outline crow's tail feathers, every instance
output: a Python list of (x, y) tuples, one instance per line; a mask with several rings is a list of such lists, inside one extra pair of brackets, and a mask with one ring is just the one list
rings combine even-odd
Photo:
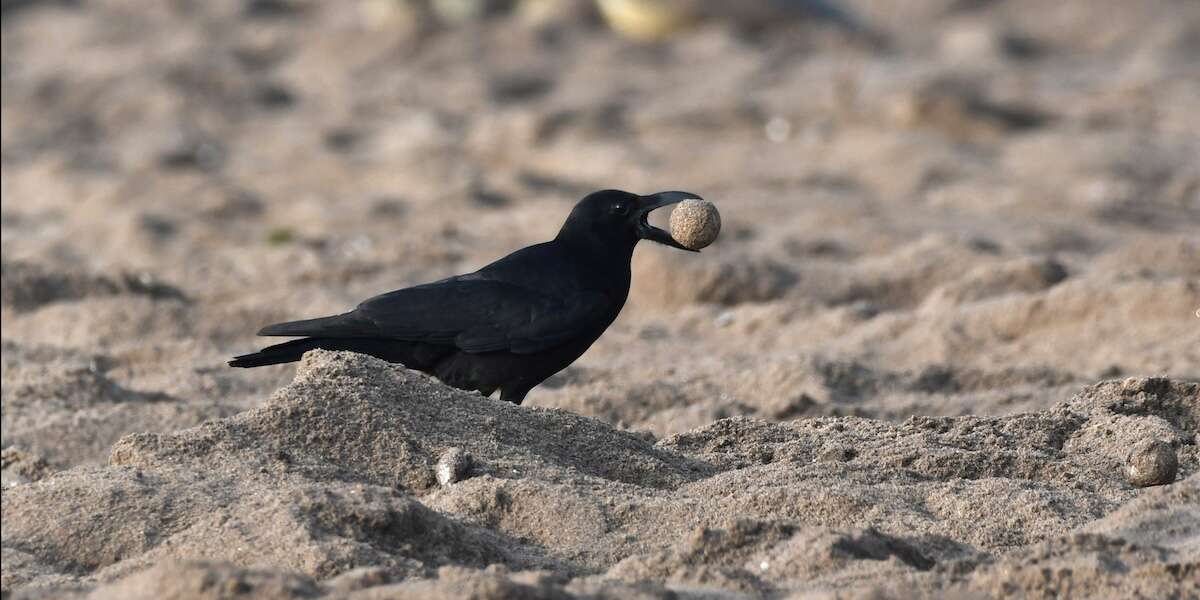
[(348, 338), (316, 336), (293, 340), (266, 347), (258, 352), (234, 357), (228, 364), (233, 367), (255, 367), (299, 361), (305, 352), (316, 349), (335, 351), (350, 351), (373, 356), (392, 363), (399, 363), (418, 370), (429, 370), (456, 350), (454, 346), (409, 342), (393, 339), (352, 337)]
[(345, 345), (337, 343), (342, 340), (331, 338), (306, 338), (286, 342), (266, 347), (260, 351), (253, 353), (237, 356), (228, 362), (229, 366), (247, 368), (286, 363), (298, 361), (306, 351), (320, 348), (332, 350), (347, 349), (338, 347)]
[(258, 332), (259, 336), (281, 336), (306, 337), (266, 347), (258, 352), (234, 357), (228, 364), (234, 367), (255, 367), (299, 361), (306, 351), (320, 348), (328, 350), (349, 350), (372, 354), (380, 345), (378, 340), (356, 338), (370, 337), (369, 322), (357, 317), (355, 312), (345, 314), (269, 325)]
[(372, 337), (374, 333), (374, 324), (353, 312), (325, 317), (272, 324), (265, 327), (258, 332), (258, 336), (287, 336), (294, 337), (305, 336), (317, 338), (326, 337)]

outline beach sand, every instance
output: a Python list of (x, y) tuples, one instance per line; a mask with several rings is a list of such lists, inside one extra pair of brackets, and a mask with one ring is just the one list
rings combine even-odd
[[(305, 2), (94, 2), (5, 2), (2, 47), (2, 384), (3, 598), (781, 598), (1200, 597), (1200, 137), (1200, 4), (1183, 1), (849, 2), (887, 37), (882, 45), (806, 20), (751, 27), (726, 20), (702, 23), (656, 44), (621, 39), (581, 8), (534, 23), (519, 15), (450, 26), (383, 17), (354, 4)], [(426, 376), (361, 355), (313, 351), (299, 364), (238, 371), (224, 362), (263, 343), (252, 334), (266, 323), (343, 312), (370, 295), (475, 269), (517, 248), (551, 238), (579, 196), (606, 188), (694, 191), (721, 208), (722, 237), (698, 255), (645, 242), (634, 255), (632, 295), (621, 317), (579, 361), (534, 390), (520, 407), (449, 388)], [(1169, 485), (1130, 484), (1130, 453), (1157, 440), (1177, 459)]]

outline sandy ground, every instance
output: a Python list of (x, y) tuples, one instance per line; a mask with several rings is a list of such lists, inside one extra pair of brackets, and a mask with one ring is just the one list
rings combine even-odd
[[(1050, 597), (1200, 598), (1200, 112), (1200, 3), (1176, 0), (848, 2), (884, 36), (868, 40), (807, 19), (763, 25), (716, 20), (652, 45), (621, 39), (581, 10), (439, 27), (344, 2), (4, 2), (1, 119), (3, 550), (1, 592), (6, 598), (433, 598)], [(584, 357), (515, 406), (446, 388), (426, 377), (358, 355), (312, 352), (301, 365), (233, 371), (223, 361), (258, 344), (251, 334), (265, 323), (339, 312), (372, 294), (473, 269), (516, 248), (550, 238), (581, 194), (600, 188), (696, 191), (722, 208), (723, 238), (698, 256), (646, 244), (635, 255), (633, 293), (622, 317)], [(1170, 485), (1135, 487), (1126, 471), (1148, 443), (1178, 462)]]

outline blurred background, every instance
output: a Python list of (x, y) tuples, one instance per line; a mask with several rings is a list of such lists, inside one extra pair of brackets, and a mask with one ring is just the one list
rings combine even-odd
[(313, 1), (309, 0), (4, 0), (2, 46), (3, 444), (27, 447), (57, 468), (104, 461), (112, 441), (126, 432), (172, 430), (246, 409), (292, 378), (292, 366), (236, 372), (223, 364), (230, 355), (258, 347), (252, 333), (266, 323), (343, 311), (369, 295), (477, 268), (521, 246), (551, 238), (576, 199), (595, 189), (689, 190), (715, 202), (724, 216), (722, 239), (698, 256), (647, 245), (637, 252), (631, 302), (619, 321), (582, 360), (531, 393), (528, 404), (558, 406), (662, 437), (735, 414), (771, 419), (850, 414), (898, 420), (914, 414), (998, 414), (1050, 406), (1087, 382), (1136, 374), (1200, 375), (1200, 4), (1192, 0), (746, 0)]

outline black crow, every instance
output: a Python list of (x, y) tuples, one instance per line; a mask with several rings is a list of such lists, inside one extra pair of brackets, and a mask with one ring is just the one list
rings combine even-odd
[(316, 348), (360, 352), (431, 374), (449, 385), (490, 395), (499, 388), (502, 400), (519, 404), (531, 389), (581, 356), (617, 317), (627, 299), (631, 281), (631, 257), (638, 240), (646, 239), (688, 251), (665, 231), (647, 223), (650, 211), (700, 196), (676, 191), (640, 196), (614, 189), (591, 193), (577, 203), (554, 240), (523, 248), (477, 271), (379, 295), (362, 302), (354, 311), (334, 316), (268, 325), (258, 335), (303, 337), (235, 358), (228, 363), (235, 367), (252, 367), (298, 361), (305, 352)]

